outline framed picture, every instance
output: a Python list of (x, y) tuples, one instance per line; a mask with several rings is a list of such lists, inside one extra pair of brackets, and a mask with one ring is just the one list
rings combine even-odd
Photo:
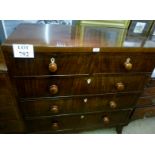
[(153, 24), (153, 20), (132, 20), (129, 26), (129, 27), (128, 31), (127, 36), (136, 36), (139, 37), (137, 36), (146, 37), (148, 36), (150, 31)]
[(77, 31), (76, 33), (77, 35), (80, 39), (81, 44), (87, 44), (88, 41), (90, 43), (92, 39), (92, 43), (105, 45), (103, 46), (108, 47), (119, 47), (123, 45), (124, 39), (126, 35), (128, 26), (129, 26), (130, 21), (128, 20), (81, 20), (83, 21), (76, 22)]

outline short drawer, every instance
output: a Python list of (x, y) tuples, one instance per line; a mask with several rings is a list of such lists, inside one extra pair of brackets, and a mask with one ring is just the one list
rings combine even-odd
[(132, 118), (133, 120), (138, 119), (146, 118), (147, 117), (151, 117), (155, 116), (155, 106), (149, 106), (151, 107), (137, 108), (136, 108), (133, 114)]
[[(117, 48), (113, 53), (109, 48), (109, 52), (104, 53), (104, 49), (103, 48), (103, 52), (101, 48), (101, 52), (97, 53), (89, 52), (85, 52), (85, 49), (82, 50), (82, 52), (79, 52), (78, 49), (71, 49), (65, 53), (59, 52), (54, 53), (51, 48), (51, 52), (45, 52), (47, 51), (39, 52), (35, 52), (35, 58), (33, 59), (24, 59), (14, 58), (13, 59), (12, 54), (8, 53), (8, 55), (6, 55), (7, 59), (12, 60), (7, 62), (8, 68), (11, 68), (10, 73), (14, 76), (18, 76), (39, 75), (54, 75), (79, 74), (100, 73), (107, 73), (138, 72), (152, 72), (154, 67), (155, 62), (154, 57), (151, 53), (146, 56), (147, 55), (143, 53), (131, 52), (121, 52), (117, 51)], [(132, 64), (132, 68), (131, 70), (127, 70), (124, 65), (125, 62), (129, 62), (128, 61)], [(49, 65), (51, 62), (51, 58), (54, 65), (56, 64), (56, 68), (52, 69), (52, 73), (49, 69)], [(72, 52), (72, 50), (76, 50), (76, 52)], [(108, 49), (105, 50), (108, 51)]]
[(72, 97), (53, 99), (44, 99), (30, 100), (24, 101), (20, 103), (21, 105), (22, 110), (25, 117), (40, 116), (60, 115), (63, 114), (88, 112), (101, 111), (114, 111), (120, 109), (127, 109), (132, 107), (136, 104), (137, 96), (140, 94), (125, 93), (127, 94), (110, 94), (106, 95), (90, 96)]
[(140, 97), (137, 103), (137, 106), (140, 107), (150, 105), (155, 105), (155, 94), (154, 96), (150, 96)]
[(98, 113), (90, 114), (72, 115), (73, 116), (69, 115), (59, 117), (45, 118), (41, 118), (29, 120), (26, 120), (27, 125), (29, 133), (30, 132), (45, 131), (46, 134), (46, 131), (53, 131), (53, 132), (57, 131), (61, 131), (70, 129), (74, 130), (75, 129), (80, 129), (98, 127), (107, 127), (120, 124), (124, 124), (127, 123), (129, 117), (130, 111), (116, 111), (118, 112), (108, 113)]
[(42, 97), (63, 96), (75, 95), (86, 94), (100, 94), (118, 92), (139, 91), (141, 91), (146, 80), (146, 76), (144, 75), (125, 75), (127, 74), (119, 75), (115, 74), (113, 75), (109, 75), (103, 76), (105, 75), (85, 76), (73, 76), (67, 77), (69, 76), (60, 77), (34, 78), (16, 78), (16, 84), (20, 97), (24, 98), (31, 97)]

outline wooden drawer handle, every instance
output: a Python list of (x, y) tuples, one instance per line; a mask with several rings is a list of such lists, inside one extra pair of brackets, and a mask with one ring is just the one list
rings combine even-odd
[(51, 85), (49, 91), (50, 89), (50, 93), (53, 95), (58, 93), (58, 86), (56, 85)]
[(88, 101), (87, 97), (86, 99), (85, 97), (83, 101), (85, 102), (83, 103), (85, 103), (89, 102)]
[(103, 116), (103, 121), (106, 125), (107, 124), (111, 121), (110, 120), (106, 115), (104, 118)]
[(58, 122), (53, 122), (52, 125), (52, 129), (54, 130), (58, 130), (59, 129), (59, 125)]
[(86, 116), (82, 115), (81, 114), (80, 119), (84, 119), (85, 117)]
[(118, 106), (117, 105), (115, 101), (110, 101), (110, 103), (109, 103), (111, 108), (114, 109)]
[(51, 61), (49, 65), (49, 71), (52, 72), (56, 72), (57, 70), (57, 64), (55, 63), (55, 59), (53, 58), (51, 58)]
[(116, 82), (116, 89), (119, 91), (123, 91), (124, 89), (125, 88), (123, 83), (122, 82), (118, 82), (117, 84)]
[(127, 58), (124, 64), (125, 69), (128, 70), (128, 71), (132, 69), (132, 63), (130, 61), (132, 60), (129, 58)]
[(59, 113), (59, 109), (57, 105), (54, 105), (50, 107), (50, 111), (55, 114)]
[(87, 82), (88, 85), (91, 84), (92, 80), (93, 79), (89, 78), (88, 77)]

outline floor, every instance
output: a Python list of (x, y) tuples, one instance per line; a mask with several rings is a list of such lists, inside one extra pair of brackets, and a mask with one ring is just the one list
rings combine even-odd
[[(146, 118), (137, 120), (130, 122), (127, 126), (126, 125), (123, 129), (122, 133), (125, 134), (155, 134), (155, 117), (151, 117), (153, 118)], [(115, 128), (112, 128), (108, 129), (103, 129), (90, 131), (84, 132), (81, 133), (86, 134), (116, 134)]]

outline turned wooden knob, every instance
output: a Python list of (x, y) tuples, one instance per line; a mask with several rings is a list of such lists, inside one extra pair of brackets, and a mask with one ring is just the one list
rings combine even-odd
[(83, 115), (81, 115), (80, 118), (83, 119), (86, 117)]
[(85, 97), (83, 101), (85, 102), (83, 103), (85, 103), (89, 102), (88, 101), (87, 97), (86, 99)]
[(129, 71), (130, 70), (132, 69), (132, 63), (129, 61), (132, 59), (128, 58), (127, 58), (125, 63), (124, 64), (125, 69)]
[(88, 80), (87, 78), (87, 84), (90, 84), (92, 80), (91, 79), (90, 77)]
[(110, 121), (108, 117), (106, 116), (104, 117), (103, 118), (103, 122), (106, 124), (108, 124)]
[(124, 89), (124, 84), (122, 82), (118, 82), (117, 84), (116, 82), (116, 89), (119, 91), (123, 91)]
[(59, 129), (59, 125), (58, 122), (54, 122), (53, 124), (52, 122), (52, 129), (54, 130), (58, 130)]
[(57, 69), (57, 64), (55, 63), (55, 59), (53, 58), (51, 58), (51, 63), (49, 65), (49, 69), (51, 72), (55, 72)]
[(51, 72), (55, 72), (57, 69), (57, 64), (55, 63), (50, 63), (49, 65), (49, 69)]
[(113, 108), (113, 109), (117, 107), (117, 105), (115, 101), (110, 101), (110, 103), (109, 103), (111, 108)]
[(59, 112), (59, 109), (57, 105), (54, 105), (50, 107), (50, 111), (53, 113), (55, 113), (55, 114)]
[(54, 85), (51, 85), (50, 88), (50, 93), (53, 95), (57, 93), (58, 93), (58, 86)]

